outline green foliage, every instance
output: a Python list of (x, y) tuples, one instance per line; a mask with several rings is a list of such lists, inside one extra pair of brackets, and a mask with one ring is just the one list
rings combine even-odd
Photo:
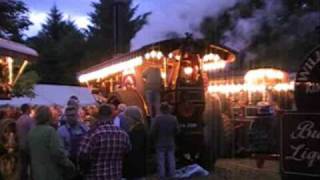
[(55, 5), (48, 14), (48, 18), (45, 24), (43, 24), (40, 32), (35, 36), (29, 39), (30, 45), (38, 51), (39, 55), (39, 60), (35, 67), (37, 71), (41, 78), (41, 83), (71, 84), (78, 84), (76, 77), (76, 73), (80, 70), (80, 61), (84, 55), (85, 41), (85, 37), (83, 33), (78, 29), (72, 21), (66, 20), (68, 21), (63, 20), (62, 14)]
[(23, 34), (24, 36), (23, 31), (28, 29), (28, 26), (32, 24), (29, 20), (27, 15), (28, 11), (28, 10), (25, 5), (24, 2), (17, 0), (1, 0), (0, 3), (0, 37), (1, 37), (15, 41), (21, 42), (22, 40)]
[[(114, 36), (113, 31), (114, 25), (113, 10), (114, 0), (100, 0), (97, 2), (92, 3), (93, 9), (94, 7), (94, 12), (90, 13), (90, 19), (93, 26), (89, 26), (88, 33), (88, 42), (86, 48), (86, 57), (83, 66), (90, 66), (96, 64), (100, 62), (102, 57), (112, 57), (114, 50)], [(123, 38), (122, 44), (118, 45), (121, 47), (121, 53), (127, 53), (130, 49), (130, 43), (131, 39), (135, 37), (136, 33), (147, 23), (147, 19), (150, 14), (150, 12), (140, 15), (136, 15), (136, 12), (139, 6), (132, 7), (132, 0), (128, 0), (127, 3), (123, 4), (123, 11), (121, 11), (121, 23), (125, 31), (121, 35), (122, 40)]]
[(26, 96), (31, 98), (35, 97), (35, 94), (33, 90), (34, 89), (34, 85), (39, 81), (39, 77), (37, 73), (34, 71), (30, 71), (25, 73), (19, 78), (19, 79), (14, 86), (12, 90), (12, 95), (15, 97), (21, 97)]

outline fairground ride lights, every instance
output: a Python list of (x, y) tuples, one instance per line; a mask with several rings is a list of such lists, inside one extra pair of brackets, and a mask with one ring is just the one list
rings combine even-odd
[(146, 60), (152, 59), (156, 59), (160, 60), (163, 56), (163, 53), (161, 51), (157, 51), (153, 50), (152, 51), (145, 54), (144, 57)]
[(224, 69), (226, 65), (226, 62), (222, 60), (219, 60), (219, 61), (208, 63), (203, 63), (203, 70), (205, 71), (216, 70), (220, 69)]
[(204, 54), (202, 61), (203, 65), (202, 66), (204, 71), (216, 70), (220, 69), (224, 69), (226, 65), (226, 61), (221, 59), (219, 55), (217, 54), (210, 53), (205, 55)]
[(110, 75), (122, 72), (126, 70), (135, 68), (135, 67), (140, 65), (143, 63), (143, 59), (141, 56), (137, 56), (139, 57), (136, 57), (127, 61), (126, 61), (111, 65), (95, 71), (80, 75), (78, 78), (80, 83), (82, 83), (97, 79), (101, 79), (106, 77)]
[(193, 68), (189, 66), (185, 67), (184, 68), (184, 73), (187, 75), (191, 75), (193, 72)]
[(290, 91), (294, 90), (294, 82), (292, 81), (289, 83), (282, 83), (276, 84), (273, 88), (274, 90), (279, 91)]
[(135, 69), (134, 68), (130, 68), (125, 70), (121, 73), (125, 76), (126, 75), (135, 74)]
[(208, 88), (208, 92), (211, 93), (222, 93), (226, 94), (239, 93), (240, 91), (257, 92), (265, 92), (266, 88), (267, 88), (266, 85), (262, 84), (258, 85), (248, 84), (223, 84), (221, 85), (210, 85)]
[(276, 84), (273, 86), (268, 86), (265, 84), (258, 84), (260, 85), (254, 84), (227, 84), (213, 85), (209, 85), (208, 90), (209, 93), (218, 93), (227, 94), (238, 93), (242, 91), (251, 92), (259, 92), (263, 93), (264, 92), (268, 89), (278, 91), (285, 91), (283, 92), (289, 91), (293, 91), (294, 89), (294, 83), (293, 81), (289, 83), (280, 83)]
[(13, 81), (13, 59), (11, 57), (7, 57), (6, 59), (7, 61), (9, 72), (9, 84), (12, 85)]
[(217, 54), (210, 53), (203, 56), (203, 62), (214, 61), (215, 62), (221, 60), (220, 56)]
[(225, 84), (223, 85), (210, 85), (208, 88), (208, 92), (211, 93), (223, 93), (227, 94), (231, 93), (235, 93), (239, 92), (243, 90), (243, 85), (241, 84)]
[(251, 70), (247, 72), (244, 78), (246, 83), (255, 83), (261, 80), (266, 81), (273, 79), (284, 80), (285, 76), (285, 73), (280, 70), (274, 69), (258, 69), (254, 70)]

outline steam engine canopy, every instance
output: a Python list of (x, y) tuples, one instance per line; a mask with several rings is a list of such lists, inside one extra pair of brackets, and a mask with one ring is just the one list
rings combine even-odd
[(22, 44), (7, 40), (0, 38), (0, 99), (10, 99), (11, 95), (10, 93), (11, 93), (12, 88), (20, 77), (28, 63), (36, 59), (38, 55), (38, 53), (34, 50)]

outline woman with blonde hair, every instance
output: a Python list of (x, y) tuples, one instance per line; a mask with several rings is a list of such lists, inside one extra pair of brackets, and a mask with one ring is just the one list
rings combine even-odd
[(36, 109), (35, 116), (36, 126), (29, 132), (27, 140), (27, 146), (31, 161), (32, 176), (34, 180), (64, 180), (64, 171), (69, 173), (74, 171), (74, 166), (70, 160), (68, 160), (61, 141), (56, 131), (50, 124), (52, 120), (52, 115), (49, 107), (45, 106), (41, 106)]
[(124, 174), (123, 172), (124, 177), (130, 180), (144, 179), (142, 178), (145, 177), (146, 173), (146, 162), (147, 146), (146, 148), (147, 140), (147, 134), (145, 126), (143, 122), (143, 118), (142, 113), (140, 108), (136, 106), (130, 106), (124, 111), (125, 116), (128, 121), (129, 128), (128, 133), (130, 139), (131, 145), (131, 151), (130, 151), (125, 159), (124, 164)]

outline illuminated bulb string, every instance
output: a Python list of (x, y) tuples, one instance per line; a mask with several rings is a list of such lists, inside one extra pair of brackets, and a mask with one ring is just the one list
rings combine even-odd
[(217, 54), (210, 53), (203, 56), (203, 58), (202, 62), (203, 62), (202, 66), (204, 71), (209, 71), (213, 70), (224, 69), (226, 67), (226, 63), (227, 64), (225, 60), (221, 59), (221, 57)]
[(264, 92), (269, 88), (272, 90), (279, 91), (277, 92), (285, 91), (283, 92), (289, 91), (293, 91), (294, 89), (294, 83), (292, 82), (288, 83), (279, 83), (269, 87), (265, 84), (227, 84), (213, 85), (209, 85), (208, 90), (209, 93), (214, 93), (229, 94), (238, 93), (242, 91), (251, 92), (259, 92), (263, 93)]
[(108, 66), (98, 70), (80, 75), (79, 78), (78, 77), (80, 83), (82, 83), (97, 79), (101, 79), (113, 74), (119, 73), (125, 71), (129, 69), (133, 69), (137, 66), (141, 65), (143, 62), (143, 60), (141, 56), (134, 58), (127, 61), (122, 62)]

